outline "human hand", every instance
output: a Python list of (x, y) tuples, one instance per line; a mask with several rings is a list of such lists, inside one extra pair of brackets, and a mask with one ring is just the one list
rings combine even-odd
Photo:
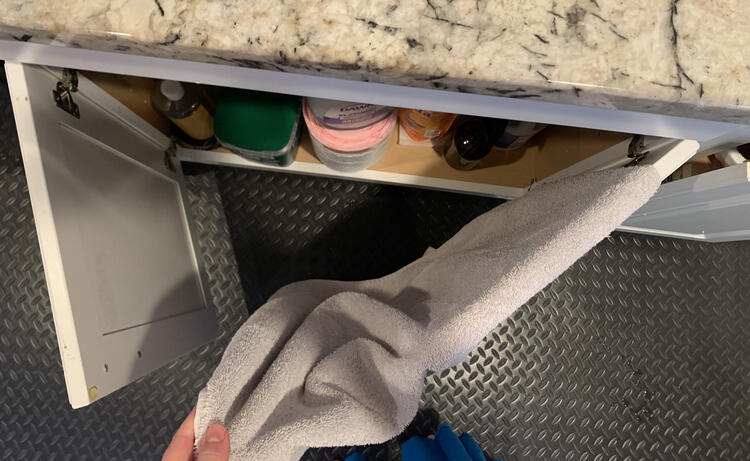
[[(449, 424), (441, 424), (436, 433), (425, 438), (417, 436), (413, 436), (402, 445), (401, 449), (402, 461), (488, 461), (478, 444), (469, 434), (464, 433), (458, 438), (453, 432)], [(364, 455), (356, 453), (347, 457), (344, 461), (368, 461)], [(500, 458), (493, 461), (502, 461)]]
[(194, 408), (176, 432), (170, 444), (167, 448), (161, 461), (229, 461), (230, 445), (228, 431), (220, 424), (215, 424), (209, 427), (198, 449), (198, 459), (194, 460), (193, 452), (193, 448), (195, 440), (194, 427), (194, 422), (196, 409)]
[(449, 424), (440, 424), (435, 436), (424, 438), (416, 436), (411, 438), (404, 443), (401, 449), (402, 461), (488, 461), (477, 443), (469, 434), (464, 433), (458, 438), (453, 432)]

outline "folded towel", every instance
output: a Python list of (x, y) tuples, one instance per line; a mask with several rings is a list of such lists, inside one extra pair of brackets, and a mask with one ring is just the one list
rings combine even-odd
[(278, 290), (236, 333), (209, 382), (199, 395), (195, 425), (196, 440), (200, 440), (211, 423), (220, 422), (228, 428), (232, 449), (231, 460), (298, 460), (308, 447), (346, 446), (382, 443), (399, 434), (416, 414), (426, 372), (440, 371), (460, 363), (492, 329), (563, 272), (649, 199), (659, 186), (660, 176), (652, 166), (644, 166), (595, 172), (540, 185), (522, 198), (503, 204), (469, 223), (448, 242), (398, 271), (383, 278), (357, 282), (314, 280), (295, 283)]

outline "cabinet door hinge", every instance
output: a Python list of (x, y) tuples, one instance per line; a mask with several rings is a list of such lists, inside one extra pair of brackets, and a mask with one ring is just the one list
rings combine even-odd
[(637, 165), (647, 158), (650, 153), (667, 146), (676, 142), (674, 139), (669, 138), (655, 137), (651, 136), (635, 135), (632, 138), (628, 148), (628, 152), (627, 157), (632, 160), (625, 166), (629, 167)]
[(640, 135), (636, 135), (632, 137), (632, 138), (628, 148), (628, 158), (633, 159), (625, 167), (629, 167), (637, 165), (647, 157), (649, 153), (649, 149), (648, 151), (645, 144), (644, 136)]
[(56, 87), (53, 91), (53, 95), (57, 106), (74, 117), (80, 118), (79, 106), (73, 101), (72, 93), (77, 92), (78, 90), (78, 82), (77, 71), (70, 69), (63, 69), (61, 79), (56, 83)]
[(169, 146), (165, 152), (164, 162), (166, 167), (172, 172), (176, 172), (177, 168), (176, 164), (178, 161), (176, 151), (176, 141), (172, 138)]

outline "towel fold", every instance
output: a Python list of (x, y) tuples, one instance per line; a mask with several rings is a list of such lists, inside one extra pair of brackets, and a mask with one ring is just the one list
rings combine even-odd
[(196, 440), (200, 440), (211, 423), (222, 422), (229, 430), (233, 460), (297, 460), (310, 447), (364, 445), (384, 442), (399, 434), (416, 414), (426, 372), (443, 370), (461, 362), (491, 330), (569, 267), (648, 200), (660, 185), (660, 176), (652, 166), (599, 171), (540, 185), (517, 201), (508, 202), (471, 221), (449, 241), (393, 274), (378, 279), (356, 282), (313, 280), (295, 283), (282, 288), (237, 331), (209, 382), (199, 395), (195, 425)]

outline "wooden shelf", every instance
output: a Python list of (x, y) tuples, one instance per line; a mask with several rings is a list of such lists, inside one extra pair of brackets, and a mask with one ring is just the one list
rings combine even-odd
[(516, 151), (493, 151), (475, 170), (461, 171), (451, 168), (433, 147), (399, 145), (395, 135), (387, 152), (377, 164), (364, 171), (352, 173), (342, 173), (329, 169), (316, 158), (308, 133), (303, 132), (295, 163), (283, 168), (252, 162), (223, 148), (207, 151), (179, 148), (178, 155), (184, 161), (309, 174), (395, 184), (400, 184), (510, 198), (522, 196), (534, 179), (538, 181), (619, 143), (628, 138), (628, 134), (556, 126), (552, 126), (537, 136), (524, 148)]
[[(551, 126), (537, 135), (524, 148), (514, 151), (494, 151), (472, 171), (459, 171), (448, 166), (436, 148), (423, 146), (405, 146), (397, 143), (397, 135), (393, 137), (389, 149), (379, 162), (367, 170), (354, 173), (340, 173), (325, 167), (315, 156), (308, 132), (304, 129), (295, 161), (290, 167), (280, 168), (249, 161), (223, 148), (207, 151), (179, 148), (178, 156), (185, 161), (328, 176), (396, 184), (402, 184), (512, 198), (522, 195), (532, 182), (541, 180), (627, 139), (630, 135), (622, 133), (560, 126)], [(168, 121), (150, 106), (150, 93), (155, 84), (155, 80), (144, 78), (85, 72), (86, 76), (137, 114), (154, 125), (163, 132), (168, 133)]]
[[(491, 185), (524, 188), (529, 186), (533, 180), (541, 180), (611, 146), (629, 138), (626, 134), (557, 126), (551, 126), (530, 140), (528, 145), (521, 149), (513, 151), (495, 150), (479, 164), (476, 169), (468, 171), (456, 170), (448, 165), (436, 148), (420, 146), (407, 146), (398, 144), (395, 135), (387, 152), (379, 162), (369, 170)], [(311, 142), (305, 132), (298, 153), (297, 160), (301, 162), (319, 163), (313, 152)]]

